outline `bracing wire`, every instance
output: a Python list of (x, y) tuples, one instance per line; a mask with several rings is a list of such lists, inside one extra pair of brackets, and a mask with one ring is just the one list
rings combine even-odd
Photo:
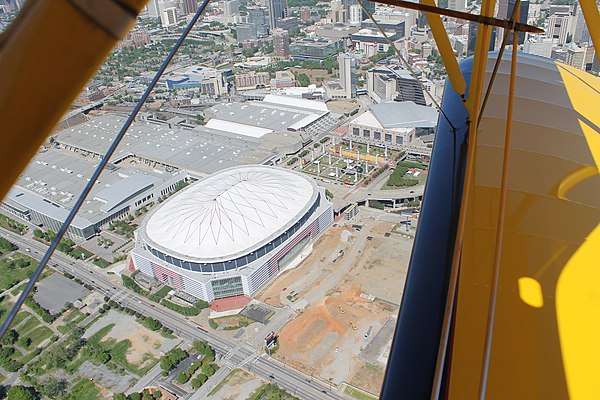
[(9, 312), (6, 319), (0, 328), (0, 338), (2, 338), (7, 331), (16, 315), (29, 295), (59, 243), (67, 231), (70, 225), (89, 193), (123, 138), (147, 99), (178, 50), (208, 5), (211, 0), (204, 0), (172, 48), (126, 121), (101, 160), (61, 227), (33, 273), (23, 291)]
[(359, 4), (378, 30), (381, 33), (388, 44), (394, 51), (397, 56), (407, 69), (412, 77), (416, 79), (422, 89), (427, 95), (440, 113), (442, 114), (444, 118), (452, 128), (454, 132), (456, 129), (435, 98), (429, 91), (425, 86), (421, 80), (417, 78), (416, 74), (408, 62), (388, 36), (377, 21), (375, 19), (372, 14), (365, 6), (362, 0), (357, 0)]
[[(478, 129), (491, 92), (499, 67), (500, 63), (502, 60), (503, 56), (511, 31), (510, 29), (505, 29), (503, 39), (491, 76), (479, 113), (477, 121), (477, 125), (476, 129)], [(509, 21), (514, 22), (516, 14), (516, 4)], [(518, 39), (518, 37), (515, 30), (513, 33), (513, 46), (515, 46), (515, 35)]]
[[(507, 110), (506, 127), (501, 180), (499, 206), (494, 253), (494, 259), (492, 275), (491, 288), (488, 305), (488, 314), (486, 324), (486, 332), (484, 349), (479, 386), (479, 399), (484, 400), (486, 395), (490, 363), (498, 293), (499, 289), (500, 272), (502, 253), (504, 226), (506, 208), (508, 177), (510, 154), (510, 149), (512, 134), (512, 121), (514, 105), (514, 96), (517, 62), (518, 33), (513, 30), (513, 39), (508, 101)], [(520, 0), (516, 0), (511, 19), (513, 22), (519, 19)]]

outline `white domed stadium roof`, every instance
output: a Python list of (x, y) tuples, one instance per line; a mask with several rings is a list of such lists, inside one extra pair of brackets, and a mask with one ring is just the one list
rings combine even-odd
[(141, 229), (150, 245), (164, 252), (189, 261), (214, 262), (229, 260), (249, 253), (265, 245), (284, 232), (306, 213), (314, 203), (318, 195), (318, 188), (314, 182), (301, 174), (280, 168), (256, 165), (236, 167), (224, 170), (194, 184), (175, 195), (151, 213), (145, 220)]

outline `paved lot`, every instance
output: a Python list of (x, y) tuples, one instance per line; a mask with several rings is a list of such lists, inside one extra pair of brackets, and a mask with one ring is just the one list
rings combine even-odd
[(245, 316), (255, 321), (265, 324), (268, 322), (273, 313), (269, 308), (261, 306), (257, 304), (249, 304), (240, 314)]
[(62, 310), (66, 304), (82, 298), (88, 295), (91, 291), (65, 277), (59, 273), (55, 273), (38, 283), (37, 288), (37, 292), (33, 297), (40, 305), (48, 310), (51, 314), (55, 314)]
[(131, 386), (134, 381), (134, 377), (126, 373), (124, 375), (118, 374), (110, 370), (105, 365), (96, 365), (86, 360), (81, 366), (78, 372), (79, 376), (90, 379), (96, 382), (115, 393), (124, 392)]

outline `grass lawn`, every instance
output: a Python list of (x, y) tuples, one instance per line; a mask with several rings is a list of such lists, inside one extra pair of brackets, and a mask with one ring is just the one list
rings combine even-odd
[(2, 214), (0, 214), (0, 226), (8, 230), (23, 236), (27, 229), (26, 226), (22, 224), (17, 222), (13, 219)]
[(71, 253), (72, 256), (75, 256), (75, 258), (81, 259), (82, 254), (84, 255), (83, 259), (87, 259), (95, 255), (93, 253), (79, 246), (76, 246)]
[(70, 323), (78, 323), (82, 321), (87, 316), (75, 308), (71, 308), (67, 316), (65, 316), (64, 321)]
[(20, 311), (16, 316), (13, 321), (12, 323), (12, 327), (16, 326), (17, 325), (21, 322), (23, 321), (31, 315), (29, 312), (25, 311)]
[(88, 379), (82, 379), (71, 388), (71, 392), (68, 398), (70, 400), (95, 400), (100, 398), (100, 392), (94, 382)]
[(27, 284), (27, 282), (25, 282), (23, 283), (11, 290), (11, 294), (14, 296), (16, 296), (20, 294), (23, 290), (24, 288)]
[(352, 388), (348, 386), (346, 386), (345, 391), (345, 393), (359, 400), (373, 400), (377, 399), (376, 397), (370, 396)]
[(52, 330), (45, 326), (41, 326), (26, 334), (25, 336), (30, 338), (32, 340), (31, 344), (28, 349), (32, 349), (36, 347), (43, 341), (48, 338), (52, 336), (53, 334)]
[(82, 313), (78, 310), (72, 307), (68, 312), (68, 313), (63, 319), (63, 325), (58, 326), (58, 330), (63, 333), (65, 333), (71, 329), (76, 325), (77, 325), (86, 318), (86, 315)]
[(228, 316), (212, 319), (218, 325), (222, 325), (224, 330), (235, 330), (247, 326), (254, 321), (242, 315), (231, 315), (233, 316)]
[[(110, 352), (112, 360), (134, 373), (142, 376), (156, 364), (159, 360), (150, 354), (145, 354), (141, 361), (140, 365), (128, 363), (126, 356), (127, 352), (132, 345), (130, 340), (125, 339), (117, 342), (115, 339), (104, 339), (105, 336), (111, 331), (115, 324), (109, 324), (88, 339), (88, 342), (94, 344), (100, 344), (105, 349)], [(144, 368), (139, 366), (144, 365)]]
[(0, 298), (0, 322), (4, 322), (3, 321), (8, 313), (9, 310), (12, 305), (12, 303), (9, 298), (8, 296), (5, 296)]
[(148, 297), (151, 301), (158, 302), (168, 294), (172, 289), (171, 287), (165, 285), (160, 289), (154, 293), (150, 294)]
[(108, 261), (102, 258), (98, 257), (96, 257), (94, 261), (94, 264), (101, 268), (106, 268), (112, 264)]
[(25, 279), (30, 277), (38, 263), (32, 258), (18, 252), (10, 256), (3, 256), (0, 260), (0, 291), (3, 291), (12, 287)]
[(32, 317), (27, 320), (23, 324), (16, 328), (16, 330), (19, 334), (19, 336), (22, 336), (28, 332), (33, 330), (35, 328), (40, 325), (40, 321), (34, 316), (30, 316)]

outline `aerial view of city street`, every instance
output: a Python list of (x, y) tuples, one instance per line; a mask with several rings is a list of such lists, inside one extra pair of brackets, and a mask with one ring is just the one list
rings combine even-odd
[[(102, 172), (0, 344), (0, 395), (12, 399), (86, 399), (378, 399), (390, 352), (427, 179), (446, 76), (445, 67), (424, 15), (419, 11), (359, 0), (212, 0), (190, 32)], [(5, 319), (117, 134), (202, 1), (194, 0), (149, 0), (133, 27), (117, 45), (0, 204), (0, 319)], [(597, 75), (600, 68), (579, 6), (567, 0), (520, 0), (521, 20), (547, 29), (546, 34), (518, 34), (518, 47), (524, 52), (552, 58)], [(475, 24), (452, 17), (443, 20), (453, 50), (459, 61), (473, 54)], [(7, 29), (27, 0), (0, 0), (0, 31)], [(477, 13), (482, 1), (440, 0), (439, 7)], [(515, 0), (499, 0), (497, 17), (506, 18), (515, 6)], [(492, 43), (497, 50), (503, 39), (498, 33)]]

